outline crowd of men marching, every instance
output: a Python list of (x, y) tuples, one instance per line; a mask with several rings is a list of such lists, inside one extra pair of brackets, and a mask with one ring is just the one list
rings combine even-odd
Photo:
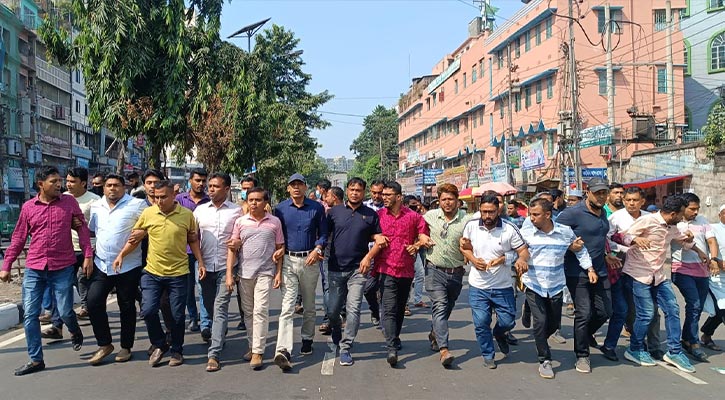
[[(182, 365), (185, 330), (198, 331), (208, 346), (207, 372), (219, 371), (229, 323), (229, 304), (235, 292), (242, 320), (236, 328), (247, 331), (248, 351), (243, 357), (254, 370), (262, 368), (268, 334), (271, 290), (281, 289), (282, 300), (273, 363), (288, 372), (293, 366), (295, 312), (302, 314), (300, 355), (312, 354), (316, 328), (316, 288), (321, 277), (326, 315), (320, 330), (331, 335), (342, 365), (353, 365), (352, 349), (361, 321), (362, 300), (367, 299), (372, 324), (382, 329), (387, 347), (386, 363), (395, 367), (402, 347), (400, 337), (411, 289), (415, 285), (414, 303), (423, 307), (423, 288), (431, 300), (430, 346), (447, 368), (455, 361), (449, 346), (448, 320), (461, 292), (468, 267), (469, 305), (484, 368), (496, 368), (496, 349), (505, 356), (517, 341), (510, 332), (517, 322), (516, 290), (525, 293), (521, 324), (532, 329), (541, 378), (555, 378), (548, 340), (566, 341), (559, 333), (563, 307), (574, 315), (575, 370), (590, 374), (590, 347), (598, 348), (604, 357), (616, 361), (619, 335), (630, 336), (624, 358), (640, 366), (654, 366), (659, 359), (689, 373), (695, 371), (686, 353), (699, 362), (708, 360), (704, 348), (721, 351), (711, 336), (725, 318), (722, 249), (725, 245), (725, 205), (720, 207), (719, 222), (711, 224), (699, 214), (700, 198), (690, 193), (666, 197), (658, 210), (644, 211), (644, 191), (592, 178), (583, 192), (571, 191), (566, 199), (561, 190), (539, 193), (528, 204), (527, 218), (519, 215), (516, 202), (505, 203), (502, 194), (485, 192), (474, 215), (462, 210), (458, 187), (447, 183), (437, 186), (437, 208), (428, 210), (416, 199), (404, 195), (398, 182), (349, 179), (345, 190), (320, 180), (311, 199), (305, 177), (296, 173), (287, 179), (289, 198), (270, 208), (270, 194), (251, 177), (243, 179), (240, 205), (230, 201), (231, 179), (228, 174), (192, 170), (188, 191), (183, 193), (159, 171), (149, 170), (142, 176), (96, 175), (88, 191), (88, 170), (71, 168), (64, 179), (67, 192), (61, 193), (63, 178), (55, 167), (42, 167), (35, 173), (38, 195), (24, 204), (4, 260), (0, 280), (10, 281), (12, 267), (30, 236), (23, 280), (24, 327), (30, 361), (14, 371), (19, 376), (45, 369), (41, 338), (62, 338), (65, 324), (75, 351), (85, 342), (77, 318), (89, 318), (98, 347), (88, 363), (98, 365), (115, 351), (106, 308), (108, 295), (115, 290), (120, 314), (120, 347), (114, 361), (125, 362), (133, 356), (138, 301), (150, 340), (149, 364), (157, 367), (168, 353), (168, 366)], [(659, 309), (664, 315), (666, 347), (661, 346)], [(685, 302), (683, 320), (672, 285), (677, 287)], [(606, 337), (600, 346), (594, 335), (608, 321)], [(81, 295), (81, 309), (74, 312), (74, 285)], [(664, 265), (670, 252), (672, 273), (669, 279)], [(710, 315), (698, 333), (702, 310)], [(51, 323), (41, 332), (41, 322)]]

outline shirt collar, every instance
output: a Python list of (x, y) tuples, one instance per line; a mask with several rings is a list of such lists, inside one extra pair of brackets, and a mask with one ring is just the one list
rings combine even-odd
[(445, 215), (445, 214), (442, 209), (439, 208), (438, 211), (436, 218), (445, 222), (451, 223), (455, 222), (460, 219), (462, 219), (465, 213), (464, 211), (459, 209), (456, 213), (454, 217), (454, 218), (449, 221), (446, 220)]
[[(118, 200), (113, 209), (115, 209), (119, 206), (131, 200), (133, 197), (126, 193), (123, 197)], [(103, 207), (109, 210), (111, 209), (111, 208), (105, 195), (104, 195), (101, 202), (100, 203)]]
[[(205, 203), (210, 202), (210, 198), (209, 198), (207, 193), (203, 191), (203, 195), (200, 201), (196, 204), (200, 205)], [(193, 203), (194, 201), (191, 197), (189, 192), (185, 192), (181, 194), (181, 198), (187, 199), (191, 202)]]
[[(501, 217), (499, 216), (498, 215), (496, 225), (494, 228), (494, 229), (503, 227), (503, 222)], [(479, 218), (479, 227), (482, 228), (486, 229), (485, 224), (484, 226), (483, 218)]]
[(55, 199), (53, 200), (49, 203), (45, 203), (41, 201), (38, 194), (35, 198), (35, 204), (38, 205), (46, 205), (54, 203), (57, 201), (59, 201), (63, 198), (63, 194), (62, 194)]
[(179, 212), (179, 207), (183, 207), (176, 201), (174, 202), (174, 206), (175, 206), (173, 210), (167, 214), (163, 213), (160, 209), (156, 203), (154, 206), (155, 208), (156, 206), (156, 213), (159, 214), (163, 215), (167, 217)]
[[(225, 200), (222, 204), (218, 209), (227, 208), (230, 208), (232, 205), (231, 201)], [(211, 200), (209, 202), (205, 203), (199, 207), (205, 206), (209, 208), (216, 209), (217, 209), (217, 208)]]
[(271, 215), (267, 212), (265, 212), (265, 214), (263, 218), (259, 220), (253, 217), (251, 213), (248, 213), (243, 216), (245, 219), (250, 220), (256, 222), (261, 222), (269, 218), (270, 216)]

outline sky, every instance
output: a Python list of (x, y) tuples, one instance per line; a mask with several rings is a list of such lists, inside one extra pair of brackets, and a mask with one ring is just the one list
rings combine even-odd
[[(308, 90), (314, 93), (327, 90), (336, 97), (320, 108), (323, 117), (332, 124), (329, 128), (312, 132), (322, 147), (318, 151), (319, 155), (326, 158), (341, 156), (354, 157), (349, 146), (362, 130), (363, 117), (371, 112), (377, 105), (394, 106), (402, 93), (407, 92), (413, 77), (430, 74), (433, 66), (458, 47), (468, 36), (468, 23), (481, 13), (471, 0), (234, 0), (225, 4), (222, 14), (221, 36), (225, 38), (242, 27), (267, 18), (272, 18), (265, 27), (276, 24), (294, 32), (300, 40), (299, 48), (305, 52), (300, 56), (305, 63), (304, 70), (313, 76)], [(500, 8), (499, 15), (506, 19), (523, 5), (519, 0), (493, 0), (493, 6)], [(247, 38), (229, 39), (242, 48), (247, 48)], [(500, 18), (498, 24), (505, 23)]]

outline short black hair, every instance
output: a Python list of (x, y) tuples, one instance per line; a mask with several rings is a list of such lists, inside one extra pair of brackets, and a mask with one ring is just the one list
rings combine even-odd
[(689, 206), (690, 203), (695, 203), (699, 205), (700, 203), (700, 198), (696, 195), (693, 193), (684, 193), (680, 196), (686, 201), (686, 206)]
[(332, 185), (330, 181), (328, 179), (324, 178), (323, 178), (316, 183), (316, 187), (318, 187), (325, 190), (329, 190), (330, 189)]
[(252, 182), (253, 186), (253, 187), (257, 187), (259, 185), (258, 180), (254, 177), (250, 176), (246, 176), (248, 177), (243, 178), (240, 183), (248, 182)]
[(632, 186), (625, 188), (624, 196), (625, 194), (625, 196), (629, 194), (638, 194), (643, 198), (645, 197), (644, 190), (637, 186)]
[(153, 176), (159, 179), (160, 180), (164, 180), (167, 178), (166, 177), (160, 170), (156, 169), (148, 169), (144, 172), (143, 177), (143, 181), (144, 183), (149, 176)]
[(546, 212), (551, 212), (553, 209), (553, 203), (546, 199), (542, 198), (538, 198), (533, 200), (532, 200), (529, 205), (529, 209), (535, 207), (535, 206), (539, 206)]
[(88, 171), (86, 168), (80, 167), (72, 167), (74, 168), (69, 168), (67, 171), (67, 175), (76, 178), (80, 179), (81, 182), (88, 182)]
[(392, 189), (395, 194), (398, 195), (402, 194), (402, 188), (400, 184), (398, 182), (394, 181), (386, 181), (384, 184), (384, 188), (388, 189)]
[(126, 178), (129, 180), (134, 179), (138, 179), (140, 178), (138, 173), (136, 172), (132, 172), (128, 174), (127, 174)]
[(665, 199), (661, 208), (661, 211), (667, 213), (673, 213), (671, 212), (679, 213), (683, 208), (688, 206), (689, 202), (688, 202), (680, 195), (674, 195), (668, 197)]
[(562, 190), (558, 189), (552, 189), (550, 192), (551, 196), (552, 194), (553, 199), (556, 199), (563, 196), (564, 194), (564, 192)]
[[(331, 192), (335, 197), (341, 201), (345, 200), (344, 199), (344, 193), (342, 189), (342, 188), (336, 186), (329, 188), (329, 192)], [(349, 187), (349, 182), (348, 185)]]
[(482, 197), (491, 196), (499, 197), (503, 197), (501, 194), (493, 190), (487, 190), (482, 193)]
[(56, 167), (52, 166), (46, 166), (41, 167), (36, 170), (35, 177), (35, 181), (36, 187), (39, 182), (47, 180), (49, 176), (55, 174), (60, 175), (59, 171)]
[(403, 198), (402, 203), (407, 206), (410, 202), (414, 200), (419, 201), (418, 197), (414, 195), (405, 195)]
[(247, 195), (248, 197), (250, 194), (257, 193), (262, 193), (263, 195), (263, 199), (268, 202), (270, 201), (270, 196), (269, 192), (265, 189), (261, 187), (253, 187), (252, 189), (248, 190)]
[(125, 181), (124, 177), (118, 174), (113, 173), (109, 173), (105, 178), (105, 180), (104, 182), (110, 179), (115, 179), (120, 181), (122, 185), (125, 185)]
[(614, 189), (620, 189), (618, 188), (624, 189), (624, 185), (620, 183), (614, 182), (609, 185), (609, 187), (610, 191)]
[(229, 174), (221, 172), (216, 172), (209, 177), (209, 180), (216, 178), (220, 179), (223, 181), (225, 186), (227, 187), (231, 186), (231, 178)]
[(208, 172), (205, 169), (201, 168), (195, 168), (190, 171), (190, 175), (189, 179), (191, 179), (196, 175), (200, 176), (201, 177), (206, 177), (208, 176)]
[(102, 172), (98, 172), (94, 174), (93, 179), (99, 177), (103, 180), (105, 181), (106, 177), (106, 174)]
[(346, 188), (352, 187), (350, 186), (354, 185), (358, 185), (362, 186), (363, 190), (365, 190), (367, 186), (367, 184), (365, 180), (359, 177), (354, 177), (347, 181)]
[(370, 186), (374, 186), (385, 185), (385, 181), (381, 179), (374, 179), (376, 180), (372, 180), (372, 183), (371, 181)]
[(481, 203), (479, 204), (492, 204), (498, 208), (500, 204), (498, 197), (500, 195), (496, 195), (488, 194), (490, 195), (486, 195), (482, 196)]
[(170, 188), (173, 192), (175, 184), (173, 181), (169, 180), (160, 180), (160, 181), (154, 183), (154, 189), (158, 190), (159, 189)]

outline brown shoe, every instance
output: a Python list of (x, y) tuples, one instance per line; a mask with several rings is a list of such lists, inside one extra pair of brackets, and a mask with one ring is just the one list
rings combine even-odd
[(171, 357), (169, 362), (169, 366), (173, 367), (182, 365), (184, 361), (183, 355), (175, 352), (171, 354)]
[(163, 358), (165, 351), (159, 348), (154, 348), (153, 352), (149, 358), (149, 365), (153, 367), (154, 367), (158, 366)]
[(258, 370), (262, 368), (263, 364), (263, 359), (262, 354), (252, 354), (250, 363), (250, 367), (254, 370)]
[(46, 324), (51, 322), (52, 318), (52, 314), (46, 312), (39, 316), (39, 320), (41, 324)]
[(428, 304), (423, 301), (421, 301), (419, 302), (414, 304), (414, 307), (419, 308), (428, 308), (429, 306)]
[(89, 318), (88, 313), (88, 312), (85, 308), (81, 308), (81, 310), (80, 311), (76, 313), (78, 319), (82, 319), (84, 320)]
[(125, 362), (129, 360), (132, 356), (130, 349), (122, 348), (117, 354), (115, 357), (115, 361), (118, 362)]
[(89, 360), (89, 365), (97, 365), (101, 363), (105, 357), (112, 353), (114, 349), (114, 345), (107, 345), (105, 346), (100, 346), (98, 349)]
[(444, 348), (440, 349), (440, 358), (441, 364), (445, 367), (449, 367), (453, 362), (455, 358), (448, 350), (447, 348)]
[(249, 351), (243, 355), (243, 359), (248, 362), (252, 360), (252, 354), (251, 350)]

